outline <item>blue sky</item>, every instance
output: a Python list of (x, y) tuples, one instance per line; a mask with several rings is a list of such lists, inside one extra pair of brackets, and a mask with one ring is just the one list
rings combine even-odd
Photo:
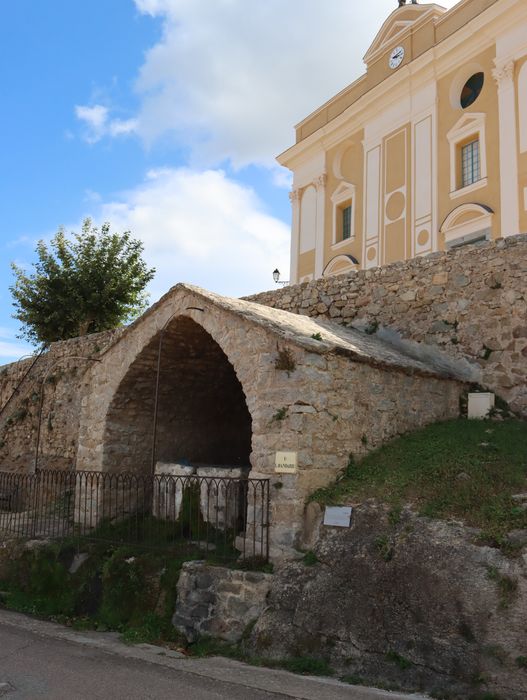
[(290, 217), (287, 174), (275, 165), (274, 157), (293, 142), (293, 124), (363, 72), (361, 58), (381, 24), (397, 3), (393, 0), (371, 0), (367, 3), (331, 0), (326, 4), (313, 0), (126, 0), (21, 0), (3, 5), (0, 29), (0, 76), (3, 94), (0, 127), (2, 176), (0, 200), (0, 365), (28, 351), (16, 337), (18, 325), (13, 319), (9, 287), (12, 281), (10, 261), (29, 267), (38, 238), (50, 238), (60, 225), (76, 230), (86, 215), (98, 222), (109, 220), (117, 231), (129, 229), (144, 241), (146, 259), (159, 270), (150, 290), (153, 302), (177, 281), (189, 281), (225, 294), (240, 295), (272, 287), (271, 273), (275, 266), (287, 273)]

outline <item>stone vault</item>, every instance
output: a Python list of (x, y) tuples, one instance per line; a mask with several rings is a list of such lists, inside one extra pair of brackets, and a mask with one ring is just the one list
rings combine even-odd
[[(245, 301), (226, 298), (180, 283), (119, 336), (84, 376), (86, 392), (82, 401), (76, 469), (81, 470), (150, 472), (158, 462), (210, 465), (217, 468), (248, 467), (253, 477), (269, 477), (276, 488), (271, 488), (271, 542), (274, 555), (293, 546), (302, 528), (304, 505), (309, 493), (331, 481), (347, 464), (350, 453), (358, 455), (403, 432), (437, 421), (457, 416), (463, 381), (438, 368), (413, 359), (371, 335)], [(296, 452), (299, 466), (295, 474), (276, 474), (276, 452)], [(153, 432), (158, 361), (159, 376), (155, 440)]]

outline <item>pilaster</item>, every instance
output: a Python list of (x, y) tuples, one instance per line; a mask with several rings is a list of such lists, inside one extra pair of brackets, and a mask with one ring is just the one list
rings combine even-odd
[(313, 182), (317, 192), (316, 223), (316, 236), (315, 259), (315, 278), (322, 277), (324, 266), (324, 253), (325, 231), (325, 213), (326, 193), (327, 175), (324, 173), (315, 179)]
[(292, 227), (291, 244), (290, 267), (290, 283), (295, 285), (298, 281), (298, 264), (300, 237), (300, 211), (301, 189), (293, 189), (289, 194), (292, 210)]
[(493, 71), (493, 76), (498, 86), (499, 125), (500, 172), (501, 194), (501, 236), (506, 237), (520, 233), (519, 220), (518, 154), (518, 141), (516, 117), (516, 93), (514, 77), (514, 70), (515, 64), (513, 60), (501, 60), (495, 59), (496, 67)]

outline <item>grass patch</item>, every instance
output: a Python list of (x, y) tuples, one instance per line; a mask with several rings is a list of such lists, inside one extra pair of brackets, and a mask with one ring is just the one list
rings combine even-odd
[(514, 601), (517, 595), (518, 589), (518, 580), (502, 574), (494, 567), (488, 567), (488, 578), (496, 583), (498, 589), (500, 601), (500, 609), (507, 609)]
[(296, 656), (280, 659), (272, 659), (256, 656), (252, 656), (244, 652), (241, 645), (229, 643), (209, 637), (203, 636), (195, 642), (189, 645), (186, 650), (190, 656), (201, 658), (213, 656), (221, 656), (238, 660), (254, 666), (286, 670), (296, 674), (320, 676), (331, 676), (335, 673), (326, 660), (307, 656)]
[(320, 562), (319, 561), (318, 557), (316, 555), (312, 550), (310, 550), (305, 553), (303, 560), (304, 565), (309, 567), (315, 565)]
[(316, 492), (310, 499), (329, 505), (374, 498), (391, 506), (390, 524), (396, 524), (401, 503), (412, 503), (423, 516), (444, 519), (457, 518), (472, 526), (481, 528), (487, 541), (495, 546), (506, 546), (505, 537), (510, 530), (527, 528), (527, 511), (519, 508), (511, 496), (527, 490), (527, 422), (512, 419), (501, 422), (483, 421), (470, 421), (461, 419), (436, 424), (397, 439), (367, 456), (359, 463), (347, 467), (342, 477), (332, 485)]

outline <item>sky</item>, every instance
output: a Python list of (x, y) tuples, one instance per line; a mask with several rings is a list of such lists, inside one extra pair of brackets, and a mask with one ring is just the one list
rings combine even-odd
[[(362, 57), (385, 19), (398, 3), (394, 0), (205, 0), (21, 0), (3, 4), (0, 28), (0, 82), (2, 86), (0, 118), (1, 181), (0, 202), (0, 366), (33, 350), (18, 335), (9, 288), (13, 281), (11, 261), (31, 271), (37, 240), (49, 240), (60, 226), (76, 232), (86, 216), (98, 224), (108, 220), (115, 231), (129, 230), (144, 242), (146, 261), (158, 271), (149, 289), (152, 304), (176, 282), (190, 282), (222, 294), (238, 296), (273, 288), (272, 271), (278, 266), (285, 280), (289, 269), (290, 173), (276, 164), (275, 157), (294, 142), (294, 125), (364, 72)], [(442, 5), (452, 7), (456, 0), (443, 0)]]

